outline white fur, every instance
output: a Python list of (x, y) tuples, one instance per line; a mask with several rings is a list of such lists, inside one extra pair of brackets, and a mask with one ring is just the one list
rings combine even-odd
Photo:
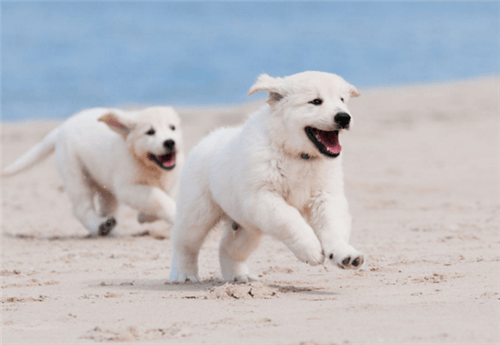
[[(73, 204), (73, 213), (92, 234), (106, 235), (116, 224), (114, 217), (119, 201), (139, 211), (139, 221), (144, 222), (162, 219), (173, 224), (179, 175), (184, 161), (179, 117), (171, 107), (152, 107), (141, 111), (127, 112), (116, 109), (94, 108), (76, 114), (50, 133), (38, 144), (4, 170), (3, 176), (13, 175), (28, 168), (55, 151), (57, 169), (63, 179), (66, 190)], [(176, 165), (172, 170), (164, 170), (148, 158), (148, 154), (161, 155), (169, 152), (163, 142), (170, 139), (175, 141)], [(155, 131), (154, 136), (146, 134), (152, 127)]]
[[(343, 189), (342, 154), (335, 158), (322, 155), (306, 134), (304, 128), (309, 126), (328, 131), (337, 129), (333, 117), (340, 112), (349, 113), (345, 103), (351, 97), (359, 96), (357, 90), (337, 75), (319, 72), (306, 72), (283, 78), (273, 78), (267, 75), (260, 76), (249, 94), (259, 91), (269, 91), (269, 104), (250, 117), (242, 127), (219, 129), (203, 139), (191, 152), (181, 176), (176, 220), (172, 230), (174, 256), (170, 276), (170, 282), (199, 281), (197, 260), (200, 248), (209, 230), (220, 220), (224, 221), (224, 232), (219, 253), (223, 279), (245, 282), (256, 278), (249, 274), (246, 260), (257, 247), (263, 234), (269, 234), (282, 241), (295, 255), (298, 259), (311, 265), (322, 264), (325, 256), (341, 268), (359, 268), (365, 258), (348, 243), (351, 229), (351, 219)], [(321, 98), (324, 102), (319, 106), (308, 103), (316, 98)], [(236, 231), (231, 228), (234, 220), (240, 227)], [(300, 157), (305, 153), (311, 157), (306, 160)], [(352, 265), (356, 258), (358, 266)]]

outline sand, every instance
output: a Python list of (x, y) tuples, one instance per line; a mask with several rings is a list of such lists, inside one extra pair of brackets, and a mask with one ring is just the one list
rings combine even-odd
[[(71, 344), (104, 342), (159, 343), (259, 343), (282, 344), (428, 343), (499, 343), (499, 110), (500, 78), (492, 77), (461, 82), (363, 90), (361, 98), (352, 100), (350, 107), (355, 119), (354, 129), (342, 136), (346, 190), (354, 220), (351, 243), (369, 257), (363, 271), (344, 271), (332, 266), (310, 267), (298, 261), (284, 245), (267, 237), (249, 261), (250, 269), (262, 279), (250, 285), (232, 285), (221, 281), (217, 253), (220, 231), (213, 231), (202, 249), (200, 263), (201, 284), (177, 285), (167, 283), (171, 256), (169, 229), (162, 222), (139, 226), (134, 211), (122, 207), (118, 216), (118, 226), (112, 237), (88, 239), (86, 231), (71, 215), (71, 207), (52, 157), (35, 168), (20, 175), (2, 180), (2, 344), (24, 343)], [(188, 149), (213, 128), (240, 123), (263, 103), (257, 102), (237, 107), (180, 109)], [(41, 139), (57, 122), (3, 123), (2, 140), (3, 167), (7, 165)]]

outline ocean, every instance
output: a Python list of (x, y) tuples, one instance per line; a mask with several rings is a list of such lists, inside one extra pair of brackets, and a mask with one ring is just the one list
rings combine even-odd
[(260, 73), (267, 73), (273, 76), (284, 76), (307, 70), (319, 70), (338, 74), (359, 88), (365, 88), (466, 79), (500, 74), (500, 3), (495, 2), (173, 2), (1, 2), (1, 109), (2, 121), (49, 119), (63, 119), (82, 109), (99, 106), (161, 105), (188, 106), (236, 104), (261, 98), (266, 95), (247, 96), (248, 90)]

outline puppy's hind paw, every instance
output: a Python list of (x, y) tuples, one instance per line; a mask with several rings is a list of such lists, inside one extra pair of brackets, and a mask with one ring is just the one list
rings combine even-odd
[(111, 231), (116, 225), (117, 223), (115, 218), (114, 217), (110, 217), (104, 222), (99, 225), (98, 231), (98, 235), (100, 236), (104, 236), (108, 235)]
[(202, 282), (198, 275), (187, 274), (179, 273), (181, 272), (177, 272), (170, 275), (170, 280), (169, 278), (170, 283), (178, 283), (182, 284), (187, 283), (198, 283)]
[(259, 281), (259, 279), (257, 276), (250, 274), (242, 274), (244, 275), (240, 275), (236, 276), (229, 280), (228, 281), (236, 283), (247, 283), (252, 282)]

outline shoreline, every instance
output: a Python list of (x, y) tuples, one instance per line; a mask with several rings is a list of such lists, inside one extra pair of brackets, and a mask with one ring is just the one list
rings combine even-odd
[[(175, 105), (159, 103), (157, 104), (126, 104), (110, 106), (102, 105), (91, 106), (87, 108), (83, 108), (78, 110), (64, 118), (45, 118), (29, 120), (20, 120), (14, 119), (4, 120), (0, 120), (0, 124), (30, 123), (49, 122), (61, 122), (75, 114), (86, 109), (97, 107), (125, 109), (123, 110), (134, 109), (141, 109), (152, 106), (171, 106), (181, 113), (195, 113), (208, 110), (209, 112), (222, 111), (229, 111), (236, 110), (240, 108), (252, 109), (256, 109), (266, 101), (266, 97), (262, 97), (263, 94), (258, 97), (254, 96), (246, 102), (240, 103), (214, 104), (186, 105)], [(429, 87), (459, 87), (466, 84), (468, 85), (479, 84), (485, 82), (500, 81), (500, 75), (484, 75), (465, 79), (435, 81), (427, 83), (412, 83), (397, 85), (384, 85), (360, 88), (361, 96), (365, 93), (380, 92), (387, 92), (400, 90), (404, 90), (408, 91), (414, 89)]]

